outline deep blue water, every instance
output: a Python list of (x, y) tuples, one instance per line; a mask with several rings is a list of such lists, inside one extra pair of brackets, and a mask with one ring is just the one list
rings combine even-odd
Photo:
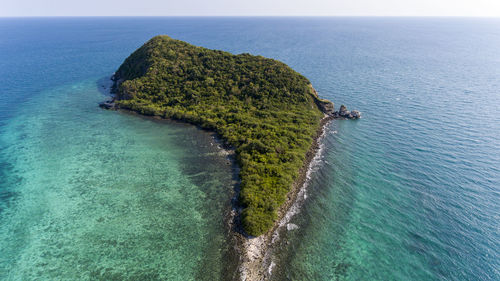
[(323, 141), (324, 149), (307, 188), (307, 199), (291, 223), (299, 226), (284, 233), (275, 255), (274, 279), (281, 280), (500, 280), (500, 19), (380, 18), (32, 18), (26, 19), (0, 19), (0, 279), (15, 280), (92, 279), (127, 279), (214, 280), (233, 277), (234, 258), (226, 244), (227, 232), (224, 222), (233, 186), (232, 169), (211, 136), (192, 127), (168, 122), (158, 122), (122, 113), (101, 111), (95, 104), (105, 98), (105, 81), (129, 54), (154, 35), (163, 34), (201, 46), (238, 53), (247, 52), (281, 60), (309, 78), (321, 96), (364, 112), (362, 120), (337, 120), (331, 123)]

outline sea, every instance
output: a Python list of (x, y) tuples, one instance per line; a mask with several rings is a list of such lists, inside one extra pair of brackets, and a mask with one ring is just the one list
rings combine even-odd
[(98, 103), (109, 98), (110, 77), (128, 55), (154, 35), (165, 34), (195, 45), (237, 53), (249, 53), (281, 60), (309, 79), (321, 97), (363, 112), (360, 120), (334, 120), (328, 125), (305, 188), (305, 198), (274, 246), (271, 280), (500, 280), (500, 18), (250, 17), (65, 17), (61, 18), (0, 18), (0, 280), (236, 280), (238, 259), (231, 241), (232, 233), (227, 220), (238, 179), (237, 168), (212, 134), (190, 125), (100, 109)]

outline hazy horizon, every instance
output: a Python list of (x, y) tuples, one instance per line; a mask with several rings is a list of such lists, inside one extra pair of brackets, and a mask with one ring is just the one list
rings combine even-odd
[(224, 0), (204, 1), (196, 0), (174, 1), (148, 0), (139, 1), (127, 0), (110, 0), (106, 1), (90, 0), (85, 2), (77, 1), (49, 0), (42, 2), (35, 0), (17, 0), (3, 3), (0, 12), (0, 17), (112, 17), (140, 16), (149, 17), (186, 17), (190, 16), (205, 17), (239, 17), (243, 16), (254, 17), (296, 17), (300, 16), (309, 17), (500, 17), (500, 2), (493, 0), (423, 0), (419, 1), (405, 0), (398, 1), (392, 0), (354, 0), (350, 1), (334, 0), (329, 1), (317, 0), (302, 1), (298, 0), (273, 0), (236, 1)]
[(389, 15), (149, 15), (77, 15), (22, 15), (8, 16), (0, 15), (0, 18), (114, 18), (176, 18), (191, 18), (189, 17), (198, 18), (246, 18), (244, 17), (253, 18), (305, 18), (469, 18), (500, 19), (500, 16), (478, 16), (456, 15), (457, 16), (449, 15), (423, 15), (411, 16)]

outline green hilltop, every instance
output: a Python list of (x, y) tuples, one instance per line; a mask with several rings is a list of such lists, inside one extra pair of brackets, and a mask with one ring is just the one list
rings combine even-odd
[(239, 199), (244, 208), (242, 214), (242, 224), (246, 233), (253, 236), (261, 235), (271, 229), (277, 217), (277, 210), (285, 201), (294, 181), (298, 178), (300, 168), (304, 165), (306, 156), (320, 127), (320, 121), (324, 116), (323, 111), (333, 110), (333, 103), (319, 99), (307, 78), (298, 73), (283, 63), (276, 60), (245, 54), (234, 55), (227, 52), (202, 48), (165, 36), (155, 36), (128, 57), (115, 73), (115, 107), (132, 110), (142, 114), (182, 120), (216, 132), (225, 142), (235, 148), (236, 158), (240, 168), (241, 189)]

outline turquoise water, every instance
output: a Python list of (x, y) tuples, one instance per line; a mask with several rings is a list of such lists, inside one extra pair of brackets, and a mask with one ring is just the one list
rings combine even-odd
[(234, 170), (209, 134), (190, 126), (99, 109), (96, 104), (106, 98), (107, 78), (135, 48), (154, 35), (164, 34), (199, 45), (238, 53), (249, 52), (282, 60), (309, 78), (321, 96), (364, 112), (361, 121), (332, 121), (323, 142), (323, 152), (307, 187), (307, 200), (291, 222), (299, 227), (284, 232), (275, 252), (274, 280), (500, 280), (500, 49), (500, 19), (374, 18), (63, 18), (59, 19), (0, 19), (0, 280), (100, 279), (105, 280), (207, 280), (234, 279), (236, 259), (228, 242), (228, 230), (225, 223), (234, 184)]
[(227, 235), (223, 218), (228, 209), (232, 188), (232, 169), (211, 136), (193, 127), (172, 123), (167, 124), (130, 115), (104, 111), (94, 105), (104, 97), (96, 88), (95, 79), (47, 90), (30, 99), (2, 129), (2, 142), (8, 146), (2, 150), (2, 159), (9, 167), (5, 174), (7, 181), (2, 184), (2, 205), (0, 237), (0, 279), (25, 280), (44, 280), (67, 279), (93, 280), (97, 279), (114, 280), (132, 279), (136, 280), (159, 279), (179, 280), (220, 279), (227, 274), (229, 249), (226, 245)]

